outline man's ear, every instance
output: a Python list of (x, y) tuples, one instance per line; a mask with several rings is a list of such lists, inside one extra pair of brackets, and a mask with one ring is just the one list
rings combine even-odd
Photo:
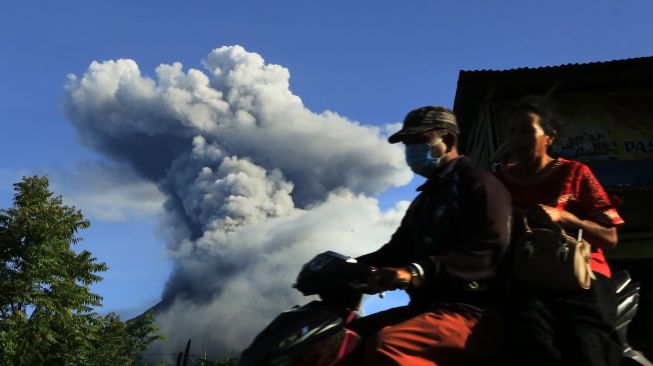
[(549, 137), (548, 146), (553, 145), (558, 136), (558, 134), (556, 130), (554, 130), (550, 133), (546, 135)]
[(457, 138), (453, 133), (448, 133), (441, 137), (441, 138), (444, 143), (445, 143), (446, 147), (446, 153), (448, 153), (456, 146)]

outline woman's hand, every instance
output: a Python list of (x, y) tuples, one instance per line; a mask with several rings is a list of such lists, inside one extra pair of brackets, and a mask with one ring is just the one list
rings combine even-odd
[(564, 210), (559, 209), (555, 207), (539, 204), (540, 208), (547, 214), (550, 220), (564, 227), (568, 227), (569, 223), (574, 223), (580, 221), (576, 216), (569, 212)]
[(587, 240), (592, 246), (605, 249), (612, 249), (618, 244), (617, 229), (614, 227), (604, 227), (595, 222), (588, 220), (582, 220), (570, 212), (545, 205), (539, 205), (542, 210), (548, 217), (552, 221), (567, 229), (582, 229)]

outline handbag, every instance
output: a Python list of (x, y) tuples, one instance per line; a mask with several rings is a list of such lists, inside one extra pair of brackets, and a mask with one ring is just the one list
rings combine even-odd
[(579, 234), (577, 238), (568, 235), (560, 225), (550, 222), (544, 227), (531, 228), (528, 218), (524, 215), (524, 224), (525, 232), (513, 245), (512, 265), (511, 272), (512, 278), (521, 283), (536, 288), (555, 291), (574, 291), (590, 288), (592, 280), (596, 278), (590, 266), (591, 245), (582, 239), (582, 229), (579, 230)]

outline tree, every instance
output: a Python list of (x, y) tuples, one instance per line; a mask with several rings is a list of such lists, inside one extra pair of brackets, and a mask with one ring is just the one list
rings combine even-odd
[[(90, 286), (102, 279), (98, 274), (107, 270), (106, 265), (97, 261), (89, 251), (74, 252), (71, 247), (82, 240), (77, 235), (80, 230), (88, 228), (90, 224), (76, 208), (64, 205), (61, 196), (54, 196), (49, 190), (48, 177), (27, 177), (14, 185), (14, 200), (12, 208), (0, 210), (0, 365), (96, 365), (107, 364), (116, 365), (133, 363), (135, 352), (143, 350), (151, 340), (160, 338), (157, 334), (150, 315), (133, 324), (124, 324), (114, 313), (103, 317), (94, 312), (94, 307), (100, 307), (102, 298), (90, 291)], [(116, 357), (104, 364), (102, 355), (108, 355), (112, 352), (128, 357), (123, 360)]]
[(122, 322), (117, 314), (111, 313), (105, 316), (102, 320), (102, 325), (96, 346), (93, 360), (94, 364), (101, 365), (128, 365), (143, 363), (142, 354), (150, 343), (163, 337), (157, 333), (157, 329), (153, 322), (154, 318), (152, 312), (148, 312), (128, 322)]

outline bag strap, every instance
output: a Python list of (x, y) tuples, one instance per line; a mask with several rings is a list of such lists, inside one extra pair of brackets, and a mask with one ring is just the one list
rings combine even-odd
[(523, 224), (526, 231), (526, 233), (530, 234), (532, 233), (532, 229), (529, 224), (528, 221), (527, 214), (525, 213), (522, 215), (523, 219)]

